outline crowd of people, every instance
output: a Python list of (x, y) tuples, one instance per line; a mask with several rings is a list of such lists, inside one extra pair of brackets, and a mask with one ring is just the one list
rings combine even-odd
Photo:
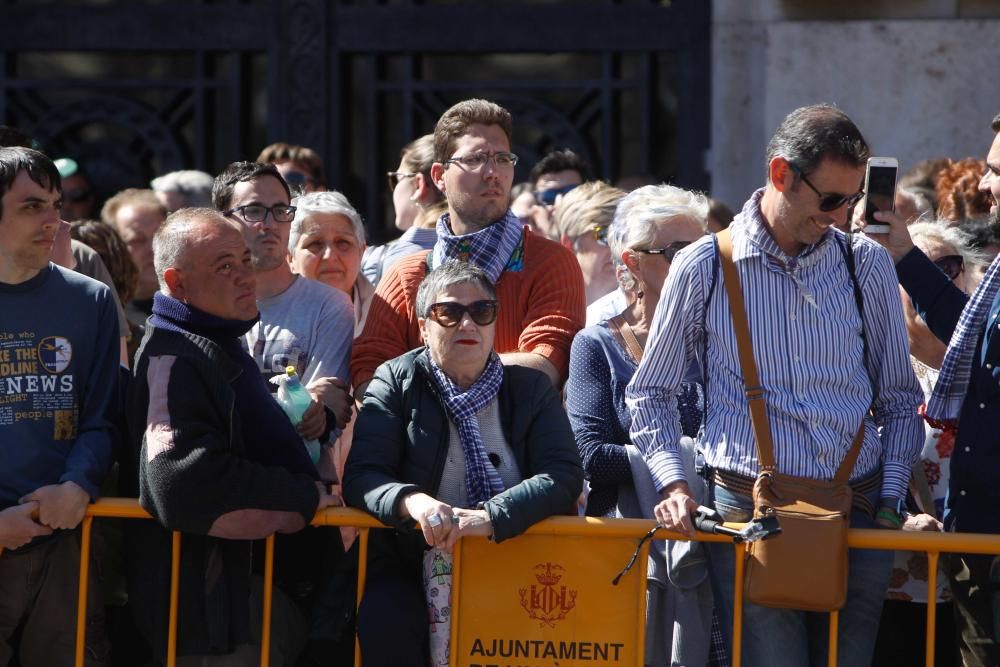
[[(172, 531), (182, 532), (176, 664), (207, 667), (258, 664), (265, 537), (277, 533), (270, 656), (275, 666), (353, 664), (356, 636), (366, 666), (448, 665), (450, 552), (463, 536), (510, 540), (546, 517), (561, 514), (649, 519), (691, 539), (700, 505), (738, 524), (754, 517), (752, 487), (762, 468), (719, 253), (735, 263), (779, 473), (831, 481), (855, 440), (860, 450), (850, 475), (852, 527), (996, 534), (1000, 356), (1000, 262), (1000, 115), (986, 160), (935, 158), (912, 167), (899, 181), (894, 208), (865, 219), (864, 176), (871, 150), (860, 130), (843, 111), (824, 104), (795, 109), (780, 124), (763, 155), (766, 178), (735, 214), (708, 195), (665, 184), (606, 183), (570, 149), (547, 154), (516, 186), (512, 115), (493, 102), (474, 98), (448, 108), (431, 133), (406, 144), (388, 180), (400, 239), (368, 247), (362, 217), (344, 194), (328, 188), (322, 159), (308, 148), (279, 142), (213, 176), (196, 170), (169, 173), (98, 203), (84, 167), (71, 157), (49, 156), (22, 131), (0, 127), (0, 552), (0, 665), (67, 665), (73, 662), (81, 520), (89, 503), (102, 496), (134, 497), (155, 520), (95, 524), (85, 664), (161, 665), (167, 654)], [(937, 605), (936, 665), (1000, 665), (999, 556), (951, 554), (941, 559), (937, 591), (929, 591), (925, 554), (850, 549), (847, 601), (839, 611), (839, 664), (922, 665), (927, 604)], [(661, 541), (650, 551), (646, 665), (728, 665), (732, 646), (734, 552), (730, 544)], [(748, 666), (826, 664), (827, 614), (746, 603), (741, 655)], [(355, 611), (358, 550), (355, 531), (311, 528), (316, 511), (345, 504), (368, 512), (390, 528), (372, 532), (364, 596)], [(276, 378), (301, 383), (312, 402), (291, 419), (275, 398)], [(875, 223), (888, 225), (888, 233), (863, 233)]]

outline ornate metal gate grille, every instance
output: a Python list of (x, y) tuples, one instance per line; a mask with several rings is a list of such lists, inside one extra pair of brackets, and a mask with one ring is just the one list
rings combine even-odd
[(391, 228), (383, 172), (396, 166), (401, 145), (430, 130), (441, 112), (460, 98), (483, 96), (508, 106), (515, 118), (515, 151), (523, 157), (517, 178), (521, 181), (537, 158), (553, 148), (570, 147), (587, 157), (604, 179), (643, 175), (703, 189), (709, 185), (703, 158), (709, 142), (709, 53), (710, 3), (702, 0), (668, 2), (588, 0), (513, 3), (385, 1), (263, 0), (89, 1), (0, 0), (0, 122), (30, 129), (50, 152), (79, 157), (105, 196), (123, 187), (146, 184), (155, 174), (186, 167), (214, 172), (234, 159), (251, 159), (268, 142), (280, 139), (313, 147), (325, 157), (330, 186), (344, 191), (365, 215), (373, 240), (382, 240)]

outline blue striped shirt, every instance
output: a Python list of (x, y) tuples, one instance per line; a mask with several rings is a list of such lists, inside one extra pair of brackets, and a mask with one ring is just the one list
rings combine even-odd
[[(741, 281), (758, 372), (764, 390), (778, 471), (787, 474), (830, 481), (846, 454), (863, 417), (866, 421), (865, 439), (851, 479), (867, 476), (882, 468), (882, 497), (903, 497), (924, 434), (917, 407), (924, 401), (911, 365), (895, 271), (888, 253), (869, 239), (855, 238), (856, 273), (864, 295), (865, 331), (869, 345), (871, 382), (863, 360), (862, 325), (840, 243), (845, 244), (845, 235), (832, 228), (817, 243), (793, 258), (782, 252), (766, 228), (758, 207), (763, 190), (756, 191), (732, 224), (733, 256)], [(728, 301), (720, 270), (709, 304), (704, 303), (712, 280), (715, 249), (709, 236), (676, 255), (655, 313), (642, 362), (627, 390), (625, 399), (632, 413), (631, 440), (644, 454), (658, 490), (686, 477), (677, 445), (681, 432), (674, 396), (691, 358), (707, 354), (706, 421), (699, 437), (707, 462), (715, 468), (753, 477), (759, 472), (755, 441), (746, 401)], [(879, 395), (872, 403), (872, 380)]]

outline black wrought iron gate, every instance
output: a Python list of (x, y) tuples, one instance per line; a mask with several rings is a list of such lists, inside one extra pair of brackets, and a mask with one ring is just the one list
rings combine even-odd
[(86, 164), (103, 196), (123, 187), (145, 185), (155, 174), (186, 167), (215, 172), (232, 160), (254, 158), (262, 146), (277, 139), (310, 146), (326, 158), (329, 186), (345, 191), (363, 214), (376, 241), (388, 230), (383, 172), (396, 166), (400, 146), (431, 129), (441, 112), (460, 98), (483, 95), (507, 106), (515, 117), (515, 150), (522, 158), (520, 180), (537, 158), (553, 148), (570, 147), (587, 157), (603, 179), (643, 176), (706, 190), (705, 152), (709, 144), (710, 86), (710, 0), (582, 0), (519, 2), (265, 0), (66, 0), (0, 0), (0, 122), (29, 129), (53, 153), (74, 155)]

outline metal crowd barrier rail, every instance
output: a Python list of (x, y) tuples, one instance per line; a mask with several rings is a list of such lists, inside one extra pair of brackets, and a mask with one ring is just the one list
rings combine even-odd
[[(871, 529), (850, 529), (847, 543), (853, 548), (923, 552), (928, 554), (928, 601), (936, 601), (938, 561), (941, 553), (964, 553), (1000, 555), (1000, 535), (894, 531)], [(84, 667), (86, 617), (91, 531), (94, 518), (153, 519), (133, 498), (103, 498), (88, 506), (82, 525), (80, 574), (77, 611), (75, 666)], [(527, 534), (605, 537), (641, 537), (650, 529), (650, 521), (634, 519), (602, 519), (587, 517), (553, 517), (530, 527)], [(329, 508), (318, 513), (311, 523), (315, 526), (351, 526), (359, 529), (359, 572), (356, 604), (360, 604), (365, 580), (369, 529), (385, 527), (365, 512), (348, 508)], [(167, 657), (167, 667), (176, 667), (177, 614), (181, 533), (173, 532)], [(274, 535), (266, 538), (260, 666), (269, 666), (271, 606), (274, 554)], [(736, 554), (732, 657), (732, 667), (741, 667), (741, 653), (743, 578), (745, 546), (735, 544)], [(927, 605), (926, 648), (926, 666), (933, 667), (936, 621), (936, 605), (932, 602)], [(828, 666), (837, 667), (838, 613), (833, 611), (830, 615)], [(729, 537), (698, 533), (698, 542), (730, 542)], [(656, 539), (685, 539), (679, 534), (660, 529), (656, 534)], [(361, 666), (360, 651), (356, 650), (355, 666)], [(629, 554), (623, 554), (623, 563)]]

